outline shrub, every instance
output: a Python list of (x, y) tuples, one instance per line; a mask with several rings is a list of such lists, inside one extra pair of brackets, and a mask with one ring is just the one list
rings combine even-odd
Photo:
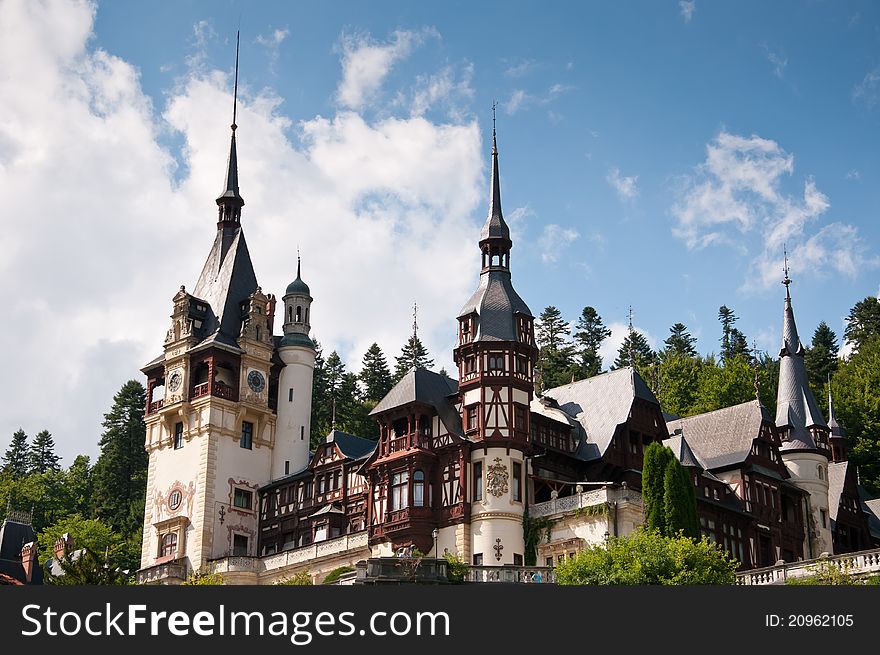
[(322, 584), (329, 584), (337, 581), (341, 575), (351, 572), (355, 571), (355, 568), (351, 566), (342, 566), (333, 570), (323, 579)]
[(456, 553), (445, 552), (443, 556), (447, 563), (447, 578), (450, 583), (456, 584), (463, 583), (466, 577), (469, 567)]
[(289, 586), (312, 586), (313, 583), (308, 571), (303, 570), (288, 578), (282, 579), (275, 583), (276, 585)]

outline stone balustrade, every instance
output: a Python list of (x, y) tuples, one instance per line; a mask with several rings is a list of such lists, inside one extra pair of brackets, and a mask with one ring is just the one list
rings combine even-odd
[(869, 550), (789, 563), (784, 563), (759, 569), (755, 569), (737, 574), (737, 585), (753, 585), (784, 584), (786, 580), (790, 578), (807, 577), (815, 573), (815, 567), (824, 562), (829, 562), (847, 574), (859, 576), (873, 574), (880, 574), (880, 549)]
[(555, 584), (556, 580), (553, 568), (543, 567), (497, 566), (470, 566), (465, 578), (465, 582), (488, 583), (495, 582), (508, 583)]
[(582, 492), (569, 496), (552, 499), (548, 501), (534, 504), (529, 507), (529, 515), (533, 518), (555, 516), (573, 512), (590, 507), (596, 507), (608, 503), (619, 502), (627, 502), (635, 505), (642, 506), (642, 497), (637, 491), (623, 487), (603, 487), (603, 488)]

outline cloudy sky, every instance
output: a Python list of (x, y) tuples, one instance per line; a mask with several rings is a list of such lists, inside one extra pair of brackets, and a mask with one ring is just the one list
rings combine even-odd
[(242, 32), (238, 140), (244, 228), (262, 289), (280, 295), (294, 275), (297, 247), (315, 300), (311, 318), (317, 339), (356, 370), (367, 345), (377, 340), (392, 361), (411, 329), (413, 303), (418, 301), (420, 333), (438, 365), (450, 368), (456, 313), (478, 281), (477, 235), (486, 213), (492, 103), (497, 100), (503, 203), (515, 240), (512, 261), (515, 285), (535, 314), (553, 303), (572, 321), (585, 305), (593, 305), (614, 330), (606, 355), (617, 349), (632, 304), (635, 325), (659, 345), (677, 320), (687, 324), (704, 353), (718, 350), (717, 308), (726, 303), (741, 317), (738, 326), (761, 349), (776, 352), (781, 324), (783, 243), (790, 253), (796, 315), (807, 339), (821, 319), (841, 334), (847, 309), (880, 286), (880, 148), (880, 5), (870, 2), (448, 2), (207, 2), (109, 2), (0, 0), (0, 199), (0, 296), (6, 373), (0, 381), (0, 449), (15, 429), (52, 431), (65, 464), (77, 453), (96, 454), (101, 421), (115, 391), (160, 351), (173, 296), (182, 283), (192, 289), (211, 244), (228, 146), (235, 30)]

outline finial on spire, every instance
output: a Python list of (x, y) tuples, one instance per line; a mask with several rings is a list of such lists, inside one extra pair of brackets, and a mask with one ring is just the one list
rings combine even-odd
[(416, 346), (418, 340), (417, 333), (418, 328), (417, 319), (417, 304), (418, 303), (414, 302), (413, 307), (413, 354), (412, 352), (413, 359), (413, 368), (416, 368), (418, 360), (418, 354)]
[(786, 294), (789, 295), (789, 286), (791, 282), (789, 275), (790, 270), (787, 257), (787, 249), (784, 243), (784, 265), (783, 269), (784, 273), (784, 277), (782, 283), (786, 288)]
[(237, 87), (239, 63), (240, 30), (238, 30), (236, 38), (236, 57), (235, 62), (234, 85), (233, 122), (232, 120), (231, 128), (234, 133), (237, 128), (236, 120), (237, 116)]

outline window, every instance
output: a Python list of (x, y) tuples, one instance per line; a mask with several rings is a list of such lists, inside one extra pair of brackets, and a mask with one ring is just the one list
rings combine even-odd
[(289, 388), (288, 401), (289, 402), (293, 402), (294, 396), (294, 392), (293, 388)]
[(515, 362), (516, 371), (518, 374), (527, 375), (528, 371), (527, 359), (523, 356), (517, 355)]
[(174, 449), (179, 449), (183, 447), (183, 423), (178, 421), (175, 425), (174, 437), (173, 446)]
[(248, 551), (249, 539), (247, 535), (233, 534), (233, 549), (232, 556), (248, 556)]
[(325, 484), (325, 476), (321, 476), (317, 478), (317, 486), (316, 493), (319, 495), (324, 494), (326, 489)]
[(233, 505), (236, 507), (250, 510), (252, 506), (252, 498), (253, 496), (251, 491), (237, 488), (234, 491)]
[(513, 557), (513, 564), (516, 566), (522, 566), (523, 564), (523, 556), (520, 554), (514, 554)]
[(242, 424), (242, 430), (240, 442), (240, 447), (246, 449), (252, 449), (253, 429), (253, 423), (245, 421)]
[(488, 370), (504, 370), (504, 354), (490, 354), (488, 357)]
[(827, 528), (827, 511), (826, 509), (822, 509), (820, 510), (821, 522), (822, 528)]
[(482, 566), (483, 564), (483, 557), (482, 553), (475, 553), (473, 556), (473, 565), (476, 566)]
[(482, 489), (483, 485), (482, 472), (482, 462), (477, 462), (473, 464), (473, 501), (482, 501)]
[(173, 511), (178, 509), (182, 501), (182, 492), (178, 489), (173, 490), (168, 497), (168, 505), (169, 509)]
[(413, 507), (420, 507), (424, 506), (425, 502), (424, 494), (425, 480), (424, 472), (421, 470), (416, 470), (413, 475)]
[(518, 430), (525, 430), (525, 408), (518, 406), (514, 406), (514, 412), (515, 428)]
[(820, 465), (817, 466), (817, 471), (819, 480), (824, 480), (824, 474), (823, 467)]
[(472, 355), (465, 357), (465, 373), (474, 373), (476, 370), (476, 358)]
[(289, 472), (290, 464), (289, 460), (285, 460), (285, 464), (284, 468), (285, 472), (285, 475), (289, 475)]
[(514, 462), (512, 466), (513, 483), (512, 490), (512, 496), (514, 501), (518, 502), (522, 502), (522, 463)]
[(178, 538), (177, 532), (171, 532), (163, 535), (160, 542), (160, 557), (172, 556), (176, 554)]
[(302, 322), (302, 309), (301, 305), (296, 307), (295, 322)]
[(408, 491), (409, 473), (407, 472), (393, 474), (391, 486), (391, 510), (397, 510), (408, 507)]
[(304, 440), (304, 426), (301, 426), (301, 441)]
[(470, 430), (478, 428), (478, 406), (467, 407), (467, 429)]
[(552, 567), (553, 565), (553, 560), (552, 556), (550, 556), (545, 558), (545, 566), (548, 567)]

